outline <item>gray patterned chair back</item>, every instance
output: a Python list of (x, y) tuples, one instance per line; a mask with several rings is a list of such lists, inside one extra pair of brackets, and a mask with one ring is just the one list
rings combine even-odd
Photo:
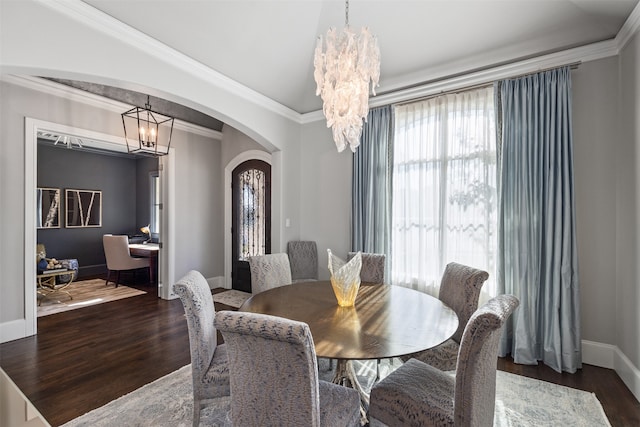
[(252, 294), (257, 294), (272, 288), (290, 284), (292, 283), (290, 263), (287, 254), (282, 253), (252, 256), (249, 259), (251, 278)]
[(318, 261), (317, 246), (315, 241), (290, 241), (287, 245), (287, 253), (289, 257), (291, 272), (291, 278), (293, 281), (316, 280), (318, 279)]
[[(360, 275), (361, 279), (361, 282), (370, 283), (376, 283), (380, 284), (384, 283), (386, 254), (366, 253), (362, 252), (362, 266)], [(349, 260), (358, 252), (348, 252), (348, 260)]]
[(464, 330), (471, 315), (477, 310), (480, 291), (483, 285), (489, 276), (487, 272), (464, 265), (452, 262), (447, 265), (442, 277), (439, 293), (439, 299), (455, 311), (459, 319), (459, 326), (452, 339), (459, 344)]
[(455, 426), (489, 426), (493, 425), (495, 401), (497, 358), (500, 340), (504, 324), (509, 317), (519, 304), (519, 300), (513, 295), (500, 295), (490, 300), (472, 315), (465, 329), (461, 340), (456, 370), (454, 408)]
[(231, 420), (234, 426), (320, 426), (320, 409), (319, 382), (316, 358), (313, 341), (308, 325), (305, 323), (268, 315), (244, 312), (221, 311), (215, 315), (215, 326), (222, 334), (228, 349), (231, 392)]
[(180, 298), (184, 308), (188, 326), (193, 380), (195, 384), (201, 384), (214, 356), (217, 345), (217, 334), (214, 325), (215, 310), (211, 291), (205, 278), (197, 271), (191, 270), (174, 285), (173, 290)]

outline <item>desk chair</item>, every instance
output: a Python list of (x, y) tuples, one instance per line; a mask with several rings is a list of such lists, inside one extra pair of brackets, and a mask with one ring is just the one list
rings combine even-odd
[(105, 285), (108, 285), (112, 271), (116, 272), (115, 288), (119, 286), (120, 272), (122, 271), (137, 270), (145, 267), (149, 273), (149, 278), (151, 278), (150, 261), (148, 258), (135, 258), (130, 255), (127, 235), (108, 235), (103, 235), (103, 244), (108, 272)]
[(373, 386), (370, 397), (369, 415), (371, 427), (386, 426), (456, 426), (463, 427), (492, 426), (494, 417), (497, 361), (498, 348), (504, 324), (520, 303), (514, 295), (501, 295), (490, 300), (473, 314), (465, 328), (460, 344), (455, 377), (416, 359), (411, 359), (378, 383)]

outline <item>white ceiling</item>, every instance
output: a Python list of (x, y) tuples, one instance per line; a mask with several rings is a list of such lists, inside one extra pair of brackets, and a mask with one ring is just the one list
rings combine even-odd
[[(614, 38), (637, 4), (637, 0), (382, 0), (351, 0), (349, 18), (351, 27), (368, 26), (378, 38), (381, 52), (381, 77), (379, 94), (438, 78), (479, 69)], [(330, 26), (343, 28), (345, 19), (345, 5), (343, 1), (329, 0), (198, 0), (83, 0), (88, 4), (244, 85), (300, 113), (304, 113), (321, 109), (321, 101), (315, 94), (315, 83), (313, 79), (313, 53), (317, 37), (325, 33)]]

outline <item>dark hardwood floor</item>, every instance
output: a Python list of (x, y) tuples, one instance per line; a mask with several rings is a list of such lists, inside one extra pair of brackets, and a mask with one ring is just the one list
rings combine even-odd
[[(157, 293), (146, 284), (140, 285), (131, 282), (132, 278), (124, 277), (127, 285), (150, 291), (147, 294), (43, 317), (38, 319), (38, 335), (0, 344), (0, 365), (48, 421), (54, 426), (62, 424), (190, 363), (188, 332), (183, 309), (179, 300), (166, 301), (157, 298)], [(586, 365), (576, 374), (559, 374), (544, 365), (534, 366), (515, 365), (510, 359), (499, 359), (499, 369), (596, 393), (613, 427), (640, 425), (640, 405), (613, 370)], [(232, 308), (216, 304), (216, 310)], [(139, 277), (140, 282), (145, 283), (144, 277)]]

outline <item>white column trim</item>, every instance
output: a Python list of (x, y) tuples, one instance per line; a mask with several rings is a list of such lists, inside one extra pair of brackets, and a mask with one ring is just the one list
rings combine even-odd
[(24, 247), (25, 253), (23, 258), (24, 262), (24, 294), (25, 336), (35, 335), (37, 331), (37, 297), (34, 289), (36, 282), (36, 271), (34, 254), (36, 253), (37, 236), (36, 203), (37, 175), (37, 129), (44, 123), (25, 116), (25, 190), (24, 197), (25, 201), (24, 224)]
[(162, 169), (160, 173), (160, 179), (162, 196), (161, 225), (161, 233), (160, 238), (162, 245), (162, 249), (159, 254), (158, 287), (158, 294), (163, 299), (174, 299), (178, 297), (173, 291), (173, 285), (176, 281), (175, 274), (175, 193), (175, 148), (172, 147), (166, 156), (160, 158), (160, 164)]

